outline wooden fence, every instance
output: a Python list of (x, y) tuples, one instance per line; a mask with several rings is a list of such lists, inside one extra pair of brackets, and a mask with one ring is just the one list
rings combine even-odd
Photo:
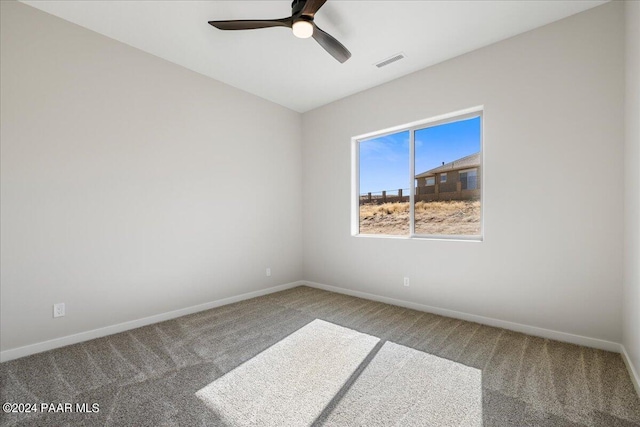
[(372, 192), (360, 194), (360, 205), (367, 204), (377, 204), (399, 202), (409, 202), (409, 197), (410, 189), (387, 190), (378, 192)]
[[(434, 187), (416, 187), (414, 198), (416, 202), (421, 201), (452, 200), (471, 200), (480, 198), (480, 189), (462, 190), (459, 182), (450, 189), (447, 188), (447, 191), (429, 191)], [(397, 190), (389, 190), (377, 192), (364, 193), (359, 195), (359, 205), (372, 204), (378, 204), (400, 202), (410, 202), (410, 189), (399, 189)]]

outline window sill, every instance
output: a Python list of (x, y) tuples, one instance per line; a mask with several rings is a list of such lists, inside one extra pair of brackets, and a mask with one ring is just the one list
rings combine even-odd
[(481, 236), (444, 236), (412, 235), (387, 235), (365, 234), (352, 234), (352, 237), (361, 238), (385, 239), (404, 240), (438, 241), (457, 242), (465, 242), (482, 243), (485, 237)]

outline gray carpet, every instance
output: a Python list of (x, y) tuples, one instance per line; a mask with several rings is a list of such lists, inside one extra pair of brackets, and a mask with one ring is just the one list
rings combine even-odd
[(482, 427), (482, 380), (481, 370), (387, 341), (380, 349), (355, 382), (346, 392), (324, 422), (325, 426), (353, 426), (374, 427), (397, 426), (408, 427), (431, 426), (454, 427)]
[(227, 424), (235, 426), (263, 426), (267, 425), (287, 427), (310, 426), (378, 343), (378, 338), (320, 320), (316, 319), (243, 364), (224, 375), (196, 393), (199, 398)]
[[(88, 414), (60, 413), (0, 414), (0, 425), (63, 426), (68, 425), (205, 426), (228, 426), (229, 422), (200, 399), (196, 393), (316, 319), (320, 319), (379, 338), (380, 342), (360, 365), (314, 421), (314, 425), (334, 425), (358, 395), (362, 381), (376, 375), (376, 356), (387, 341), (480, 370), (483, 426), (640, 426), (640, 402), (619, 354), (552, 341), (504, 330), (305, 287), (293, 289), (95, 340), (0, 364), (1, 402), (99, 403), (100, 412)], [(386, 405), (400, 416), (411, 416), (411, 406)], [(365, 418), (381, 408), (359, 405)]]

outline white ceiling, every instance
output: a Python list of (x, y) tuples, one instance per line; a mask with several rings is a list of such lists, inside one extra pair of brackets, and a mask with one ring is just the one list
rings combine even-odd
[[(304, 112), (448, 59), (602, 4), (607, 1), (552, 0), (516, 1), (359, 1), (329, 0), (320, 10), (315, 19), (317, 25), (341, 41), (354, 54), (344, 65), (336, 61), (312, 39), (296, 39), (288, 28), (275, 28), (246, 31), (220, 31), (207, 24), (209, 20), (236, 19), (268, 19), (291, 16), (290, 1), (22, 1), (37, 8), (200, 73), (300, 112)], [(373, 65), (402, 51), (407, 58), (380, 69)]]

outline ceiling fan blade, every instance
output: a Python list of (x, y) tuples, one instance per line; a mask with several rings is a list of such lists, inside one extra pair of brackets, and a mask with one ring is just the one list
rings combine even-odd
[(292, 27), (293, 19), (290, 17), (286, 18), (271, 20), (237, 20), (215, 21), (208, 21), (209, 24), (221, 30), (242, 30), (257, 29), (275, 27)]
[(315, 14), (324, 4), (327, 0), (307, 0), (303, 8), (300, 12), (300, 15), (308, 17), (313, 18)]
[(313, 37), (325, 50), (341, 63), (343, 63), (351, 57), (350, 51), (336, 39), (327, 33), (322, 30), (314, 24), (314, 28)]

